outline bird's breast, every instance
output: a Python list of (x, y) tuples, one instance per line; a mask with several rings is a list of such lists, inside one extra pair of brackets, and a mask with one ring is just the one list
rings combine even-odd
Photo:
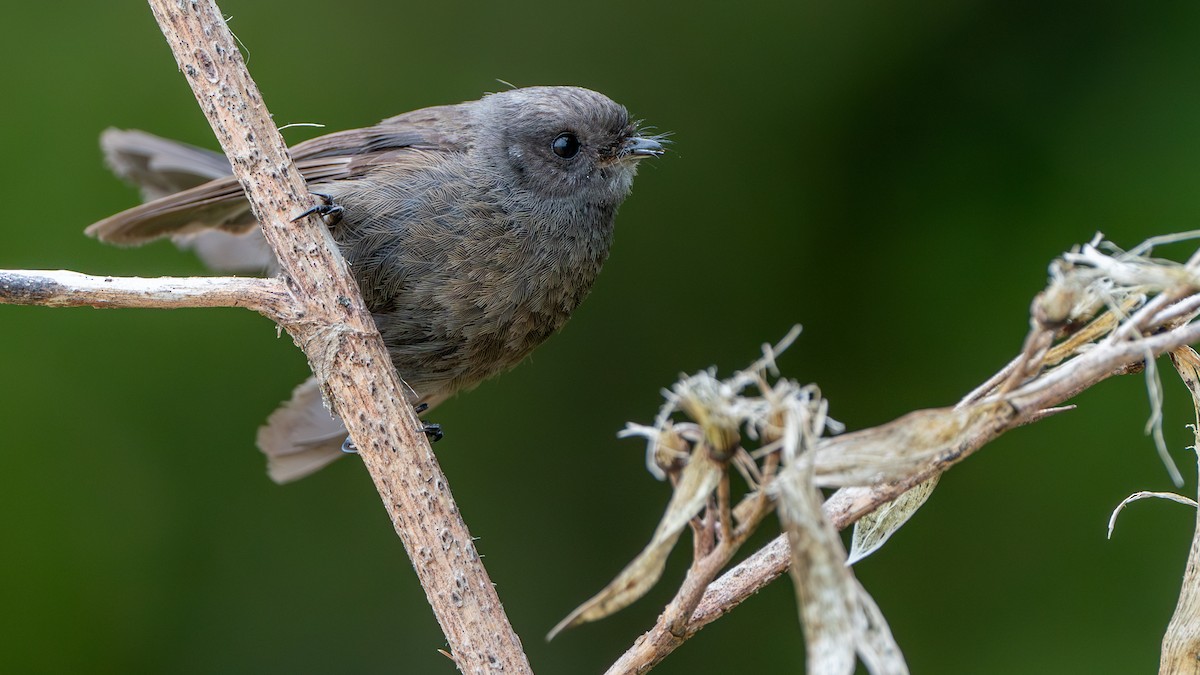
[(402, 377), (423, 396), (443, 396), (468, 387), (515, 365), (561, 327), (588, 294), (608, 254), (614, 211), (601, 205), (573, 207), (550, 204), (492, 187), (458, 191), (445, 188), (445, 180), (425, 179), (422, 190), (402, 190), (374, 184), (343, 191), (337, 198), (346, 216), (334, 232)]

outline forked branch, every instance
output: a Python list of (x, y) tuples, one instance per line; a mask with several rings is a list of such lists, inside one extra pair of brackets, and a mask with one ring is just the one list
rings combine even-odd
[(150, 7), (246, 194), (283, 271), (280, 279), (137, 279), (89, 276), (70, 272), (0, 272), (0, 302), (54, 306), (130, 307), (248, 307), (277, 321), (303, 349), (330, 402), (344, 422), (399, 534), (448, 642), (455, 664), (463, 673), (531, 673), (531, 669), (450, 494), (448, 484), (428, 444), (355, 283), (326, 229), (313, 216), (299, 223), (290, 222), (292, 215), (303, 212), (313, 201), (295, 167), (216, 4), (211, 0), (149, 0)]

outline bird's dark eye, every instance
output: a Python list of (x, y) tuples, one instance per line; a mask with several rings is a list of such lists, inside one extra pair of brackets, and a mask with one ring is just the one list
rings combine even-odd
[(575, 134), (569, 132), (565, 132), (558, 135), (553, 141), (551, 146), (554, 153), (558, 156), (565, 159), (569, 159), (577, 155), (580, 149), (581, 145)]

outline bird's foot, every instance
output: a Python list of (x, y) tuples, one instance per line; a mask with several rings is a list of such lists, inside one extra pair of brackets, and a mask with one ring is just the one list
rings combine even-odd
[(319, 215), (327, 227), (331, 228), (337, 225), (343, 219), (345, 208), (336, 203), (331, 195), (325, 193), (314, 192), (310, 193), (321, 199), (320, 203), (306, 210), (295, 217), (291, 222), (296, 222), (301, 219), (310, 215)]
[[(422, 430), (428, 438), (431, 443), (435, 443), (444, 437), (444, 433), (441, 425), (434, 423), (425, 423), (422, 419)], [(429, 409), (429, 405), (425, 402), (414, 406), (414, 412), (419, 415)]]
[(441, 425), (434, 423), (427, 423), (423, 425), (422, 430), (428, 438), (431, 443), (439, 441), (445, 436)]

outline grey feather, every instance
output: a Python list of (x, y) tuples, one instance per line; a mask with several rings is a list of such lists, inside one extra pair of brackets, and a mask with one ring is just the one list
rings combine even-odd
[[(480, 100), (404, 113), (368, 128), (333, 133), (294, 146), (291, 153), (312, 190), (328, 194), (345, 211), (332, 230), (388, 348), (394, 366), (415, 393), (415, 402), (437, 403), (515, 365), (564, 324), (590, 290), (608, 254), (617, 209), (629, 192), (639, 159), (662, 153), (658, 139), (639, 136), (625, 109), (598, 93), (574, 87), (535, 87), (492, 94)], [(194, 250), (217, 269), (273, 268), (273, 259), (223, 156), (139, 132), (109, 130), (102, 139), (109, 163), (119, 175), (141, 186), (152, 201), (96, 223), (87, 233), (117, 244), (139, 244), (166, 236)], [(304, 476), (336, 458), (345, 430), (323, 407), (318, 389), (310, 382), (303, 384), (258, 434), (259, 446), (269, 457), (271, 477), (282, 482)]]
[(268, 458), (268, 476), (277, 483), (286, 483), (311, 474), (342, 456), (341, 446), (347, 434), (345, 427), (325, 406), (319, 385), (314, 378), (309, 378), (294, 390), (292, 398), (270, 415), (265, 425), (258, 430), (257, 442)]

